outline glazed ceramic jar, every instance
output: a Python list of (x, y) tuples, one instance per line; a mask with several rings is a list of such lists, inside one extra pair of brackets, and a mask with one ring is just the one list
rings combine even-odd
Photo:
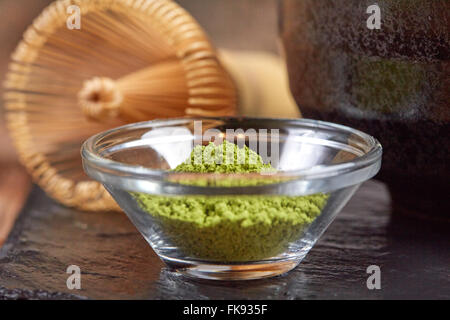
[(344, 0), (340, 1), (318, 0), (282, 0), (280, 4), (280, 35), (282, 39), (288, 68), (291, 91), (304, 117), (325, 120), (344, 124), (369, 133), (379, 139), (384, 148), (383, 167), (378, 177), (386, 182), (390, 188), (395, 208), (401, 211), (445, 220), (449, 220), (450, 206), (448, 196), (448, 187), (450, 179), (450, 102), (450, 0), (378, 0)]

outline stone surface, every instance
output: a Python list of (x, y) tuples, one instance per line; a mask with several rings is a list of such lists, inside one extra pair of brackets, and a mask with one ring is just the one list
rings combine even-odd
[[(85, 213), (62, 207), (51, 200), (38, 188), (34, 189), (9, 238), (0, 252), (0, 299), (80, 299), (84, 298), (99, 299), (325, 299), (353, 298), (360, 299), (403, 298), (450, 298), (449, 265), (450, 261), (448, 225), (436, 225), (426, 221), (409, 220), (391, 212), (389, 195), (384, 184), (371, 180), (361, 187), (301, 264), (288, 274), (270, 279), (241, 282), (218, 282), (190, 280), (168, 271), (123, 213)], [(69, 290), (66, 285), (68, 265), (77, 265), (82, 269), (81, 290)], [(378, 265), (381, 269), (381, 290), (368, 290), (366, 286), (368, 265)]]

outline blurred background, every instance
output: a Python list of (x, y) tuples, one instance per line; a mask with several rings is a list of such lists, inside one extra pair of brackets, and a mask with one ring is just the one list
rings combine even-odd
[[(262, 50), (278, 54), (279, 42), (277, 36), (277, 7), (276, 0), (229, 0), (225, 1), (217, 0), (178, 0), (177, 2), (193, 15), (206, 31), (215, 45), (220, 48), (244, 50)], [(23, 33), (35, 17), (52, 1), (48, 0), (0, 0), (0, 41), (2, 45), (0, 52), (0, 72), (3, 80), (10, 59), (10, 55), (22, 37)], [(3, 112), (3, 107), (1, 107), (2, 116), (0, 120), (0, 131), (1, 161), (11, 161), (15, 159), (14, 151), (5, 130)], [(4, 88), (0, 87), (1, 94)]]
[[(220, 49), (233, 50), (234, 54), (241, 54), (238, 59), (240, 64), (229, 66), (235, 70), (248, 69), (239, 77), (246, 77), (251, 80), (264, 81), (259, 72), (259, 66), (248, 52), (258, 51), (264, 64), (278, 68), (281, 61), (274, 60), (273, 55), (280, 55), (280, 45), (277, 33), (277, 0), (271, 0), (177, 0), (178, 3), (194, 16), (207, 33), (215, 46)], [(31, 185), (29, 177), (23, 168), (18, 163), (17, 156), (5, 127), (3, 101), (0, 101), (0, 245), (4, 240), (27, 196)], [(11, 54), (22, 37), (23, 33), (44, 8), (53, 1), (47, 0), (0, 0), (0, 41), (2, 45), (0, 51), (0, 73), (3, 81), (8, 68)], [(271, 114), (270, 109), (262, 113), (261, 108), (257, 110), (241, 110), (245, 115), (263, 115)], [(298, 111), (291, 108), (289, 116), (298, 116)], [(279, 110), (273, 110), (275, 116), (284, 116)], [(247, 99), (248, 104), (255, 104), (253, 99)], [(0, 86), (0, 94), (3, 95), (3, 86)], [(248, 71), (255, 70), (254, 74)]]

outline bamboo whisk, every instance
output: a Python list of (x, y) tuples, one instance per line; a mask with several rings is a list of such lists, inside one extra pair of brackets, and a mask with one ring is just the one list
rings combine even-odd
[[(37, 183), (53, 198), (66, 205), (86, 210), (107, 210), (119, 208), (99, 183), (92, 181), (83, 173), (79, 151), (82, 142), (93, 134), (121, 124), (158, 118), (191, 115), (231, 115), (235, 113), (236, 97), (234, 85), (216, 57), (216, 53), (201, 28), (187, 12), (171, 1), (167, 0), (64, 0), (55, 2), (45, 9), (29, 28), (13, 54), (9, 72), (5, 82), (6, 92), (4, 97), (7, 114), (7, 123), (21, 159)], [(70, 30), (66, 27), (67, 9), (71, 5), (77, 5), (81, 12), (81, 29)]]

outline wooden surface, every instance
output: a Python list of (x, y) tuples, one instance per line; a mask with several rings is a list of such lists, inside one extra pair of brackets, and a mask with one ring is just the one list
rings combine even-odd
[(16, 163), (0, 163), (0, 248), (8, 236), (8, 234), (14, 223), (16, 218), (20, 211), (28, 195), (31, 184), (30, 178), (23, 167)]
[(28, 195), (31, 183), (31, 180), (23, 167), (19, 165), (11, 140), (6, 129), (4, 118), (4, 112), (1, 98), (4, 92), (2, 83), (8, 68), (11, 53), (21, 38), (23, 33), (36, 15), (51, 1), (49, 0), (2, 0), (0, 3), (0, 43), (2, 44), (0, 48), (0, 158), (0, 248), (6, 238), (14, 222)]
[[(411, 221), (391, 213), (389, 196), (383, 183), (370, 180), (361, 187), (301, 264), (295, 269), (285, 275), (269, 279), (244, 282), (218, 282), (189, 280), (167, 270), (123, 213), (86, 213), (64, 208), (50, 200), (38, 188), (34, 188), (28, 202), (5, 245), (0, 252), (0, 298), (40, 298), (149, 299), (311, 299), (365, 298), (370, 299), (393, 298), (450, 298), (449, 267), (450, 258), (448, 226), (428, 224), (424, 221)], [(81, 268), (81, 290), (69, 290), (66, 286), (66, 268), (73, 263)], [(366, 286), (366, 268), (370, 265), (378, 265), (381, 269), (381, 290), (368, 290)]]

